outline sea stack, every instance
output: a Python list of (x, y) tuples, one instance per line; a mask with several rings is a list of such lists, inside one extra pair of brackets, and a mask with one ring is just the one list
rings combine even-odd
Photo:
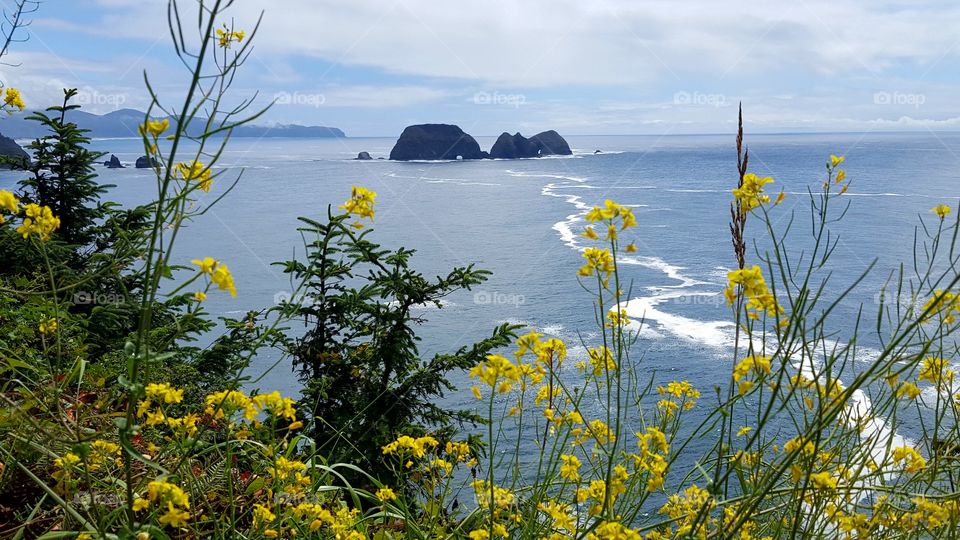
[(490, 158), (497, 159), (509, 159), (537, 157), (539, 154), (539, 149), (536, 144), (519, 133), (512, 135), (508, 133), (504, 132), (499, 137), (489, 152)]
[(125, 168), (120, 161), (115, 155), (111, 154), (109, 160), (105, 161), (104, 164), (107, 168), (113, 169), (120, 168)]
[(529, 140), (539, 147), (539, 156), (554, 155), (573, 155), (567, 141), (554, 130), (549, 130), (536, 134)]
[(155, 168), (158, 164), (157, 160), (154, 158), (143, 155), (145, 156), (138, 157), (135, 163), (135, 168), (139, 169), (150, 168)]
[(551, 130), (539, 133), (528, 139), (519, 133), (513, 135), (503, 132), (490, 150), (490, 158), (501, 159), (532, 158), (550, 155), (571, 155), (572, 152), (568, 144), (556, 131)]
[(474, 138), (455, 125), (441, 124), (421, 124), (406, 127), (390, 153), (390, 159), (402, 161), (413, 160), (451, 160), (462, 159), (466, 160), (479, 159), (485, 157), (478, 144)]

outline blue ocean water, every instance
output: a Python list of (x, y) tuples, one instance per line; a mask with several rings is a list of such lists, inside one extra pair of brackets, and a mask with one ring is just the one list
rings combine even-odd
[[(206, 307), (215, 315), (234, 316), (269, 305), (292, 289), (288, 278), (272, 263), (304, 254), (296, 217), (324, 218), (328, 205), (341, 205), (354, 183), (378, 191), (374, 239), (385, 246), (417, 248), (412, 264), (427, 275), (440, 275), (454, 266), (473, 264), (494, 272), (490, 280), (475, 290), (450, 296), (442, 309), (424, 309), (423, 354), (451, 351), (485, 336), (500, 322), (514, 322), (567, 341), (575, 357), (597, 336), (591, 295), (582, 289), (574, 273), (580, 265), (585, 210), (609, 198), (634, 207), (639, 225), (623, 238), (637, 241), (638, 253), (624, 258), (621, 267), (632, 294), (631, 310), (646, 319), (633, 355), (641, 373), (656, 373), (658, 381), (687, 380), (706, 392), (728, 378), (730, 367), (731, 314), (722, 297), (727, 270), (735, 264), (728, 231), (730, 191), (736, 180), (734, 136), (606, 136), (568, 137), (576, 155), (556, 158), (425, 163), (351, 160), (360, 150), (387, 157), (394, 140), (386, 138), (233, 140), (221, 163), (224, 175), (200, 204), (219, 197), (230, 179), (242, 173), (238, 186), (221, 202), (186, 228), (174, 259), (184, 262), (209, 255), (227, 262), (235, 275), (239, 295), (211, 294)], [(768, 191), (786, 190), (787, 200), (773, 211), (780, 227), (792, 220), (802, 249), (810, 227), (808, 189), (818, 190), (825, 177), (824, 164), (830, 154), (846, 155), (850, 207), (842, 224), (831, 270), (833, 294), (854, 281), (875, 258), (878, 266), (836, 314), (837, 332), (850, 332), (861, 302), (875, 311), (879, 287), (900, 262), (912, 261), (915, 227), (936, 203), (957, 204), (960, 133), (884, 134), (747, 135), (752, 171), (777, 179)], [(124, 203), (145, 202), (156, 194), (150, 170), (99, 170), (101, 182), (115, 184), (110, 197)], [(259, 386), (294, 394), (299, 387), (287, 361), (264, 373), (280, 357), (268, 352), (257, 359), (250, 371), (264, 376)], [(96, 140), (94, 148), (113, 153), (130, 166), (143, 149), (137, 140)], [(443, 398), (447, 405), (476, 408), (465, 374), (456, 376), (462, 390)], [(478, 138), (482, 148), (491, 146), (493, 138)], [(0, 188), (13, 183), (6, 174)]]

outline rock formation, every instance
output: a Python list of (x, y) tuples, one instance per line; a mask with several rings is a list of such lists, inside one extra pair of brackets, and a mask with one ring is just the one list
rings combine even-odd
[(390, 160), (427, 160), (482, 159), (484, 156), (476, 140), (456, 125), (438, 124), (421, 124), (406, 127), (390, 153)]
[(155, 168), (158, 164), (156, 159), (145, 155), (138, 158), (135, 163), (135, 168), (139, 169), (150, 168)]
[(114, 169), (117, 168), (125, 168), (120, 161), (115, 155), (111, 154), (109, 159), (102, 164), (108, 168)]

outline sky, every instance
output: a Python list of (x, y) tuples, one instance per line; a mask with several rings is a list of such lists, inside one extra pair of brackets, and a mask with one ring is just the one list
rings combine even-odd
[[(291, 123), (340, 127), (350, 136), (397, 136), (409, 123), (455, 123), (474, 136), (556, 129), (562, 134), (649, 134), (728, 133), (736, 129), (737, 103), (743, 102), (746, 126), (754, 132), (922, 130), (960, 130), (960, 32), (960, 1), (817, 0), (763, 1), (665, 0), (455, 0), (236, 0), (224, 20), (239, 29), (252, 29), (263, 14), (252, 52), (231, 90), (234, 99), (255, 97), (260, 106), (276, 101), (259, 123)], [(0, 67), (0, 82), (20, 88), (29, 108), (41, 108), (58, 101), (63, 87), (77, 87), (85, 110), (98, 113), (147, 106), (144, 72), (166, 101), (175, 103), (189, 75), (175, 54), (167, 28), (167, 0), (44, 0)], [(0, 0), (8, 12), (13, 0)]]

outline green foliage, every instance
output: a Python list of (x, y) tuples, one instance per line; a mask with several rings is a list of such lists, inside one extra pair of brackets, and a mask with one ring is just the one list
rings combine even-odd
[(432, 305), (443, 308), (442, 299), (457, 290), (468, 289), (485, 281), (490, 273), (470, 266), (455, 268), (446, 275), (430, 279), (409, 267), (414, 251), (401, 248), (393, 252), (368, 240), (369, 230), (358, 234), (347, 222), (350, 216), (329, 214), (328, 224), (302, 218), (307, 225), (301, 232), (313, 240), (307, 244), (305, 260), (283, 262), (284, 271), (305, 285), (297, 301), (277, 308), (285, 315), (304, 319), (309, 329), (291, 344), (293, 362), (305, 386), (301, 403), (313, 420), (311, 431), (319, 451), (333, 461), (355, 463), (374, 476), (386, 474), (379, 448), (393, 440), (397, 433), (422, 434), (429, 431), (441, 438), (450, 438), (458, 425), (477, 422), (481, 419), (467, 412), (443, 409), (434, 402), (453, 388), (448, 374), (474, 366), (493, 350), (509, 344), (516, 328), (506, 324), (495, 329), (490, 337), (453, 353), (421, 359), (415, 327), (424, 321), (411, 312), (417, 306)]

